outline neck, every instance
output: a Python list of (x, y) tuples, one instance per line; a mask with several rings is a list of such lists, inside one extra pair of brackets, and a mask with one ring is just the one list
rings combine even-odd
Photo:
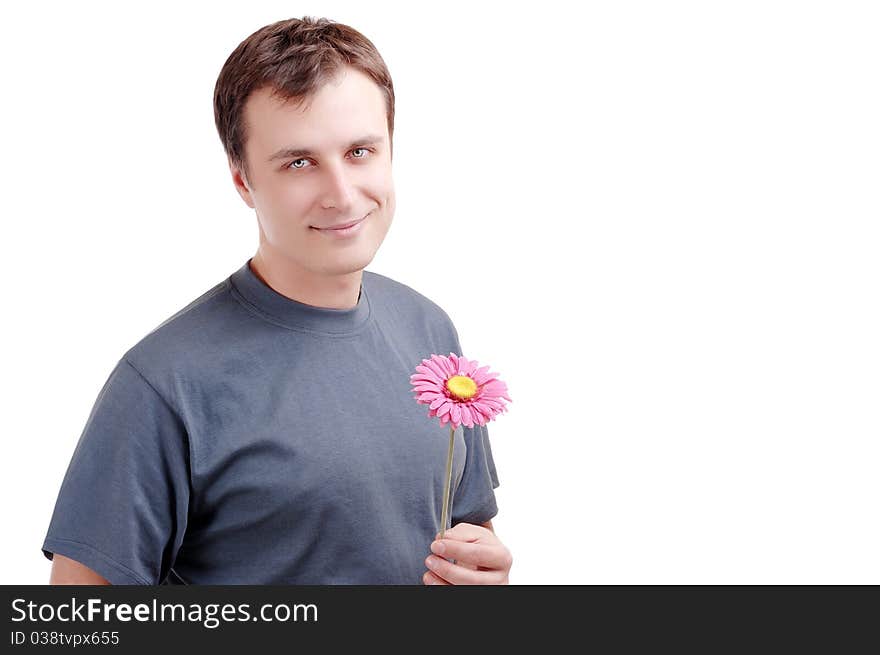
[(318, 275), (301, 267), (294, 262), (278, 254), (261, 244), (250, 263), (250, 268), (258, 278), (279, 294), (302, 303), (321, 308), (346, 310), (354, 308), (358, 303), (362, 278), (362, 270), (334, 275)]

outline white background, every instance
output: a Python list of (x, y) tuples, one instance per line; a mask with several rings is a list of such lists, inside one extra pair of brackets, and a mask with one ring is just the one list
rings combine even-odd
[(423, 6), (373, 2), (83, 3), (5, 4), (0, 17), (2, 144), (2, 466), (3, 529), (0, 583), (47, 583), (50, 567), (40, 550), (62, 478), (98, 392), (121, 354), (160, 322), (238, 268), (257, 248), (256, 218), (234, 191), (213, 121), (212, 94), (218, 71), (233, 48), (259, 27), (287, 17), (324, 16), (352, 25), (374, 41), (390, 67), (397, 94), (394, 171), (399, 203), (390, 233), (369, 269), (405, 282), (444, 307), (458, 327), (465, 353), (501, 373), (515, 402), (489, 428), (499, 475), (497, 533), (513, 553), (512, 584), (773, 584), (880, 583), (878, 552), (880, 336), (879, 121), (880, 20), (871, 2), (612, 2), (587, 4), (545, 1), (533, 6), (468, 2)]

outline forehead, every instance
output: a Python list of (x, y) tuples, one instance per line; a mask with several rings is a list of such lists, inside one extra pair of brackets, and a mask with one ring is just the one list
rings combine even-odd
[(256, 91), (249, 97), (244, 110), (244, 117), (248, 139), (247, 148), (253, 155), (260, 157), (281, 147), (300, 147), (312, 150), (333, 149), (365, 134), (379, 134), (387, 136), (386, 104), (382, 90), (373, 80), (355, 69), (345, 68), (320, 88), (314, 95), (304, 100), (284, 100), (272, 95), (271, 89), (263, 88)]

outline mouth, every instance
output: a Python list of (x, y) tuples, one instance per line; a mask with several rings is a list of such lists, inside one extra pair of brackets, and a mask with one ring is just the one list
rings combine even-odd
[(329, 238), (348, 240), (358, 234), (364, 229), (363, 224), (373, 211), (371, 211), (361, 219), (354, 221), (350, 221), (341, 225), (325, 228), (318, 228), (313, 226), (310, 228)]
[(360, 219), (337, 225), (323, 228), (313, 226), (309, 226), (313, 229), (324, 232), (333, 232), (346, 230), (358, 225), (366, 219), (369, 213)]

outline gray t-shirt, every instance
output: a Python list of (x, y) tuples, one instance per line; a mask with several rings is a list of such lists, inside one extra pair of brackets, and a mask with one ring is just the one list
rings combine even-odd
[[(116, 584), (420, 584), (431, 542), (439, 530), (449, 430), (415, 401), (410, 378), (422, 360), (434, 355), (462, 354), (457, 331), (444, 310), (411, 288), (379, 274), (364, 270), (357, 306), (344, 310), (320, 308), (294, 301), (274, 291), (252, 272), (249, 259), (238, 271), (162, 323), (122, 356), (98, 395), (62, 483), (42, 552), (50, 559), (55, 552), (81, 562)], [(486, 427), (460, 427), (455, 433), (451, 521), (481, 524), (497, 513), (494, 490), (498, 482)]]

